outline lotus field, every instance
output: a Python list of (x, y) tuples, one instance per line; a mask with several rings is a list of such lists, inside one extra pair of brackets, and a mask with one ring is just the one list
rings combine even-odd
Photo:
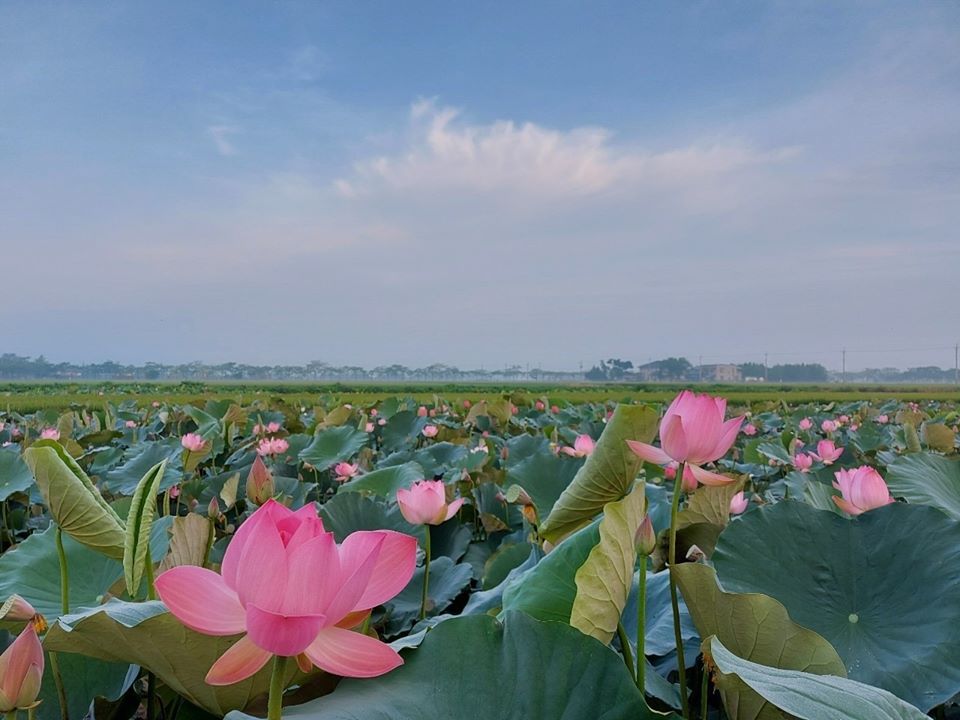
[(478, 400), (389, 398), (353, 405), (326, 399), (311, 406), (259, 399), (248, 405), (211, 399), (203, 408), (142, 399), (0, 416), (0, 501), (2, 505), (0, 710), (13, 719), (196, 720), (211, 717), (323, 720), (518, 719), (781, 718), (881, 720), (960, 717), (960, 466), (957, 459), (958, 406), (946, 402), (732, 403), (684, 390), (670, 404), (559, 402), (518, 392)]

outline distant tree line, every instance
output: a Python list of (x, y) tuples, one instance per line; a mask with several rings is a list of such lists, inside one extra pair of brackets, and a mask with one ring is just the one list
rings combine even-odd
[[(694, 365), (685, 357), (670, 357), (638, 365), (622, 358), (607, 358), (583, 373), (556, 371), (510, 365), (495, 370), (483, 369), (462, 370), (453, 366), (436, 363), (418, 369), (396, 364), (379, 366), (369, 369), (358, 366), (335, 366), (318, 360), (302, 365), (250, 365), (232, 362), (210, 365), (198, 362), (172, 365), (150, 362), (140, 365), (126, 365), (111, 361), (86, 364), (49, 362), (43, 355), (34, 358), (7, 353), (0, 355), (0, 380), (95, 380), (254, 381), (275, 380), (334, 381), (409, 381), (486, 382), (507, 381), (574, 382), (584, 380), (600, 382), (720, 382), (759, 381), (783, 383), (819, 383), (840, 380), (840, 376), (815, 363), (783, 364), (768, 366), (756, 362), (721, 365)], [(851, 382), (887, 382), (932, 383), (955, 382), (955, 370), (927, 366), (903, 370), (888, 368), (849, 372), (843, 378)]]

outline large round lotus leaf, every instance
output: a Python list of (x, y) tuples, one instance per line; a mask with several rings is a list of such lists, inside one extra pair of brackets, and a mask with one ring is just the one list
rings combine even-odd
[(338, 426), (318, 432), (310, 444), (299, 453), (299, 459), (319, 471), (323, 471), (339, 462), (348, 460), (360, 450), (367, 442), (368, 437), (366, 433), (349, 426)]
[[(460, 720), (529, 720), (533, 718), (556, 720), (643, 720), (660, 716), (649, 711), (618, 654), (601, 643), (562, 623), (540, 622), (522, 613), (509, 613), (504, 624), (484, 615), (454, 618), (441, 623), (428, 633), (419, 649), (404, 652), (405, 665), (382, 677), (370, 680), (344, 680), (332, 694), (299, 706), (283, 708), (286, 720), (422, 720), (426, 718), (456, 718)], [(229, 720), (249, 720), (250, 716), (233, 712)]]
[(888, 466), (886, 479), (891, 494), (905, 499), (912, 504), (930, 505), (941, 509), (955, 519), (960, 519), (960, 462), (930, 453), (922, 452), (900, 456)]
[(732, 524), (722, 533), (713, 558), (721, 584), (729, 591), (764, 593), (781, 601), (794, 621), (823, 635), (841, 655), (850, 678), (888, 690), (925, 711), (947, 700), (960, 690), (960, 594), (956, 590), (956, 580), (960, 575), (960, 524), (934, 508), (895, 503), (850, 519), (793, 500), (762, 508)]

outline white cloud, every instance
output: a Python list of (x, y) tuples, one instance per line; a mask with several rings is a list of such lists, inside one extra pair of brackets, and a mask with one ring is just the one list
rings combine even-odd
[(654, 191), (679, 188), (714, 179), (748, 167), (781, 163), (797, 155), (799, 149), (787, 146), (763, 150), (735, 138), (710, 140), (675, 148), (653, 151), (616, 143), (611, 131), (598, 127), (582, 127), (558, 131), (531, 122), (497, 121), (483, 126), (462, 121), (459, 109), (438, 106), (433, 100), (423, 100), (412, 105), (409, 144), (394, 153), (356, 162), (352, 176), (335, 180), (335, 189), (346, 198), (385, 192), (414, 193), (456, 192), (521, 194), (525, 199), (587, 198), (598, 194), (642, 190)]
[(211, 125), (206, 128), (207, 133), (213, 141), (218, 153), (222, 156), (229, 157), (236, 155), (238, 151), (230, 140), (230, 136), (239, 132), (237, 127), (226, 125)]

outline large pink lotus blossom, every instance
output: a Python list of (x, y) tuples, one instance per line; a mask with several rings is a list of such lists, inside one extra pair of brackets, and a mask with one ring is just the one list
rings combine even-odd
[(295, 512), (270, 499), (242, 524), (225, 552), (220, 574), (195, 566), (179, 566), (156, 577), (156, 590), (173, 615), (189, 628), (206, 635), (223, 636), (246, 634), (216, 661), (205, 678), (210, 685), (232, 685), (258, 672), (275, 655), (296, 658), (301, 670), (308, 672), (314, 665), (333, 674), (350, 677), (372, 677), (388, 672), (403, 663), (396, 651), (373, 637), (349, 630), (362, 622), (368, 611), (397, 595), (410, 581), (415, 568), (416, 540), (411, 536), (387, 530), (354, 532), (338, 546), (332, 533), (325, 531), (312, 503)]
[(187, 433), (181, 437), (181, 444), (183, 448), (191, 452), (200, 452), (204, 450), (206, 446), (206, 442), (200, 434), (194, 433)]
[(745, 496), (743, 491), (740, 491), (733, 496), (729, 504), (729, 511), (731, 515), (738, 515), (743, 513), (747, 509), (749, 502)]
[(44, 656), (34, 623), (29, 623), (16, 639), (0, 656), (0, 712), (11, 713), (19, 709), (29, 709), (36, 705), (44, 669)]
[(334, 467), (335, 480), (342, 483), (347, 481), (356, 476), (359, 470), (359, 464), (351, 464), (347, 462), (339, 462)]
[(585, 457), (591, 455), (595, 448), (595, 443), (591, 436), (584, 434), (580, 434), (575, 439), (573, 446), (565, 446), (560, 448), (559, 452), (566, 454), (573, 457)]
[(807, 417), (801, 419), (798, 426), (801, 431), (805, 431), (809, 430), (813, 427), (813, 423), (811, 419)]
[(438, 481), (421, 481), (414, 483), (410, 489), (399, 489), (396, 494), (396, 499), (401, 513), (406, 520), (413, 525), (427, 524), (432, 525), (438, 525), (453, 517), (465, 500), (462, 498), (456, 499), (448, 504), (446, 500), (445, 483)]
[(833, 420), (824, 420), (821, 424), (821, 430), (825, 433), (829, 434), (835, 432), (839, 426), (837, 422)]
[(545, 403), (541, 400), (536, 400), (534, 406), (537, 411), (541, 411), (541, 412), (545, 410)]
[(422, 435), (427, 438), (431, 438), (436, 437), (439, 431), (437, 427), (433, 425), (426, 425), (422, 430)]
[(842, 497), (833, 496), (833, 501), (842, 511), (855, 516), (876, 508), (893, 503), (893, 499), (882, 476), (873, 468), (869, 466), (863, 466), (850, 470), (843, 469), (835, 473), (836, 480), (832, 485), (841, 492)]
[(830, 465), (841, 457), (844, 448), (837, 448), (833, 440), (820, 440), (817, 445), (817, 452), (812, 456), (826, 465)]
[(811, 454), (805, 453), (798, 453), (793, 456), (793, 464), (796, 469), (803, 473), (809, 472), (814, 462), (814, 458)]
[(60, 433), (58, 429), (54, 427), (47, 427), (42, 430), (40, 434), (40, 439), (48, 439), (58, 441), (60, 437)]
[(282, 438), (265, 438), (260, 440), (257, 446), (257, 453), (261, 456), (271, 456), (283, 454), (289, 449), (289, 442)]
[(632, 440), (626, 441), (632, 451), (644, 460), (659, 465), (666, 465), (672, 461), (686, 463), (698, 482), (707, 485), (724, 485), (735, 479), (702, 469), (701, 465), (722, 458), (734, 443), (744, 418), (740, 417), (724, 422), (727, 400), (685, 390), (678, 395), (670, 405), (660, 423), (660, 437), (662, 448)]

